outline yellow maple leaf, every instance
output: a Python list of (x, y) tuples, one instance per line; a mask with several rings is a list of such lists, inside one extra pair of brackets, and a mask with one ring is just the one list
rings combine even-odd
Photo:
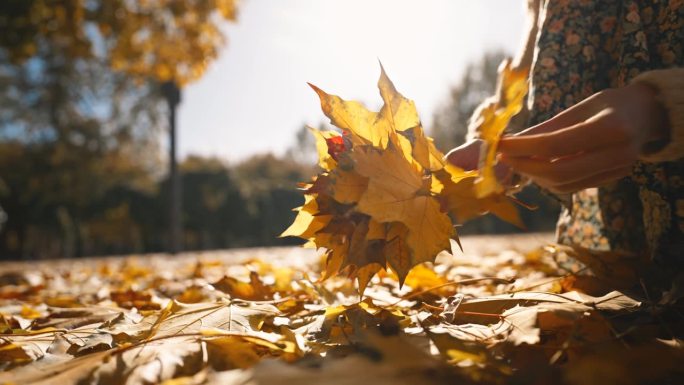
[(381, 64), (381, 74), (378, 83), (378, 88), (384, 104), (379, 113), (383, 119), (387, 119), (395, 131), (400, 132), (416, 127), (420, 125), (420, 120), (414, 102), (406, 98), (397, 91), (394, 85), (388, 77), (384, 69)]
[(328, 146), (326, 140), (339, 135), (331, 131), (322, 131), (308, 126), (309, 131), (314, 135), (315, 140), (315, 144), (319, 159), (318, 163), (320, 167), (327, 171), (331, 170), (337, 166), (336, 160), (329, 154), (328, 150)]
[(511, 118), (521, 110), (528, 88), (527, 78), (528, 74), (528, 69), (514, 69), (509, 61), (504, 61), (499, 71), (497, 99), (481, 110), (480, 115), (476, 120), (477, 130), (484, 142), (481, 151), (479, 169), (481, 173), (475, 184), (475, 189), (478, 199), (494, 194), (500, 194), (504, 193), (504, 188), (498, 181), (494, 172), (494, 166), (496, 162), (496, 154), (498, 143)]
[(412, 156), (426, 169), (433, 172), (442, 169), (446, 164), (444, 156), (436, 147), (432, 139), (427, 137), (421, 127), (417, 127), (405, 132), (403, 136), (408, 136), (410, 133), (410, 137), (412, 140)]
[(436, 178), (438, 182), (433, 182), (433, 185), (439, 184), (439, 195), (443, 203), (443, 207), (449, 211), (458, 223), (463, 223), (475, 217), (490, 213), (505, 221), (513, 224), (521, 228), (525, 227), (520, 217), (517, 209), (508, 197), (502, 194), (492, 194), (482, 198), (478, 198), (473, 192), (475, 188), (476, 179), (478, 175), (478, 171), (464, 171), (452, 165), (447, 165), (443, 172), (437, 173)]
[(318, 215), (318, 204), (314, 197), (315, 196), (307, 196), (304, 205), (298, 209), (298, 214), (294, 222), (279, 237), (294, 236), (306, 239), (311, 238), (318, 231), (324, 228), (333, 217), (330, 215)]
[(415, 264), (412, 258), (407, 242), (408, 228), (400, 222), (395, 222), (390, 224), (386, 239), (385, 248), (385, 254), (387, 257), (387, 263), (396, 274), (402, 286), (406, 276)]
[(326, 116), (330, 119), (332, 124), (343, 130), (354, 134), (355, 137), (359, 138), (364, 142), (380, 148), (386, 148), (389, 141), (389, 132), (387, 128), (387, 123), (383, 120), (378, 118), (378, 113), (367, 110), (361, 103), (354, 101), (346, 101), (335, 95), (331, 95), (326, 93), (314, 85), (309, 84), (319, 96), (322, 110)]
[(353, 266), (357, 268), (361, 268), (372, 263), (377, 263), (385, 266), (385, 258), (382, 253), (383, 245), (382, 241), (378, 240), (368, 239), (369, 221), (369, 217), (363, 217), (360, 222), (356, 223), (353, 232), (349, 241), (349, 246), (347, 254), (342, 267)]
[(440, 169), (445, 165), (444, 156), (434, 145), (431, 139), (425, 136), (414, 102), (406, 98), (398, 92), (381, 65), (381, 76), (377, 84), (384, 104), (379, 113), (379, 118), (386, 120), (390, 128), (389, 136), (403, 151), (407, 158), (413, 157), (423, 168), (433, 171)]
[(368, 231), (366, 238), (370, 240), (375, 239), (385, 239), (387, 232), (387, 226), (385, 223), (381, 223), (377, 221), (372, 218), (369, 218)]
[(359, 288), (359, 292), (363, 293), (371, 280), (376, 274), (384, 268), (383, 264), (376, 263), (372, 263), (359, 268), (352, 272), (352, 276), (356, 277), (358, 281)]
[[(416, 264), (433, 260), (439, 252), (450, 249), (450, 238), (454, 233), (453, 226), (447, 215), (441, 211), (440, 204), (430, 193), (431, 178), (425, 177), (423, 168), (416, 162), (403, 156), (402, 152), (391, 146), (382, 152), (372, 149), (360, 149), (352, 154), (355, 164), (355, 168), (360, 174), (369, 178), (368, 189), (358, 203), (357, 209), (380, 222), (399, 222), (407, 226), (406, 244), (410, 250), (409, 269)], [(398, 273), (403, 281), (403, 275)]]
[(352, 170), (347, 171), (338, 168), (326, 174), (321, 175), (313, 184), (309, 189), (310, 192), (323, 193), (330, 196), (336, 201), (343, 204), (357, 203), (367, 188), (368, 182), (368, 178), (360, 175), (356, 172)]

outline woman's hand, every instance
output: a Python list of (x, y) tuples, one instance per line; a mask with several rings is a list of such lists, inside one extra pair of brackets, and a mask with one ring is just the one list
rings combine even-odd
[[(479, 166), (480, 150), (482, 144), (482, 140), (477, 139), (465, 143), (462, 145), (449, 151), (445, 157), (448, 162), (466, 171), (477, 170)], [(512, 170), (507, 164), (499, 163), (495, 165), (494, 170), (498, 180), (504, 185), (510, 185), (512, 180)]]
[(458, 167), (467, 171), (478, 169), (479, 155), (482, 140), (472, 140), (461, 145), (449, 151), (445, 157), (448, 162)]
[(621, 88), (602, 91), (573, 106), (549, 120), (515, 135), (502, 138), (499, 144), (500, 161), (510, 166), (514, 171), (526, 176), (539, 185), (555, 193), (571, 193), (587, 188), (600, 186), (629, 175), (634, 164), (641, 154), (652, 152), (662, 146), (670, 138), (666, 111), (657, 100), (655, 91), (647, 85), (637, 83)]

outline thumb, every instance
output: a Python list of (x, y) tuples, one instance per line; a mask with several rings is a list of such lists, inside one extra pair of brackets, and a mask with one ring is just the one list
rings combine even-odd
[(542, 134), (553, 132), (583, 122), (593, 116), (596, 111), (597, 105), (601, 103), (601, 100), (606, 98), (604, 93), (599, 93), (593, 95), (586, 99), (576, 104), (545, 121), (518, 133), (515, 136)]
[(449, 151), (445, 157), (449, 163), (466, 171), (478, 169), (479, 155), (482, 142), (480, 139), (467, 142), (460, 146)]

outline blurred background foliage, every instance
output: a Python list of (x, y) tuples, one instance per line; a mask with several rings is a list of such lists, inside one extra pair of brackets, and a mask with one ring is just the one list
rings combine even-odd
[[(200, 77), (225, 43), (220, 24), (236, 18), (235, 0), (3, 0), (0, 6), (0, 259), (46, 258), (167, 251), (169, 190), (166, 162), (161, 147), (168, 109), (159, 86), (170, 79), (182, 85)], [(295, 133), (291, 147), (282, 157), (261, 153), (234, 165), (217, 158), (190, 156), (181, 162), (183, 243), (186, 250), (291, 244), (298, 240), (276, 238), (294, 218), (293, 208), (303, 203), (296, 183), (308, 180), (315, 172), (315, 148), (305, 126)], [(495, 90), (496, 69), (504, 54), (494, 51), (468, 67), (460, 83), (454, 86), (442, 108), (435, 112), (432, 133), (444, 152), (462, 142), (468, 118), (478, 103)], [(541, 214), (523, 213), (531, 231), (551, 229), (555, 205), (537, 193), (526, 191), (521, 198), (540, 206)], [(493, 218), (486, 217), (467, 224), (461, 233), (520, 231)]]

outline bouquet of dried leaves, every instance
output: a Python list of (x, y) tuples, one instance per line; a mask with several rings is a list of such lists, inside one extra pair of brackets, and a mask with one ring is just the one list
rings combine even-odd
[(451, 251), (450, 239), (458, 239), (454, 224), (488, 212), (515, 224), (522, 226), (516, 209), (494, 175), (495, 152), (498, 139), (513, 115), (519, 111), (527, 91), (527, 73), (513, 70), (507, 65), (501, 70), (502, 98), (481, 111), (480, 130), (486, 142), (479, 171), (465, 171), (445, 162), (444, 156), (424, 133), (414, 102), (400, 95), (382, 68), (378, 86), (384, 104), (379, 112), (368, 111), (361, 103), (343, 100), (312, 85), (320, 99), (323, 112), (340, 131), (311, 130), (316, 139), (320, 166), (323, 170), (311, 183), (303, 185), (305, 200), (293, 224), (281, 236), (297, 236), (308, 240), (313, 247), (326, 249), (326, 278), (344, 270), (357, 281), (362, 294), (372, 276), (389, 267), (397, 274), (401, 284), (412, 267), (424, 262), (432, 262), (441, 251)]

